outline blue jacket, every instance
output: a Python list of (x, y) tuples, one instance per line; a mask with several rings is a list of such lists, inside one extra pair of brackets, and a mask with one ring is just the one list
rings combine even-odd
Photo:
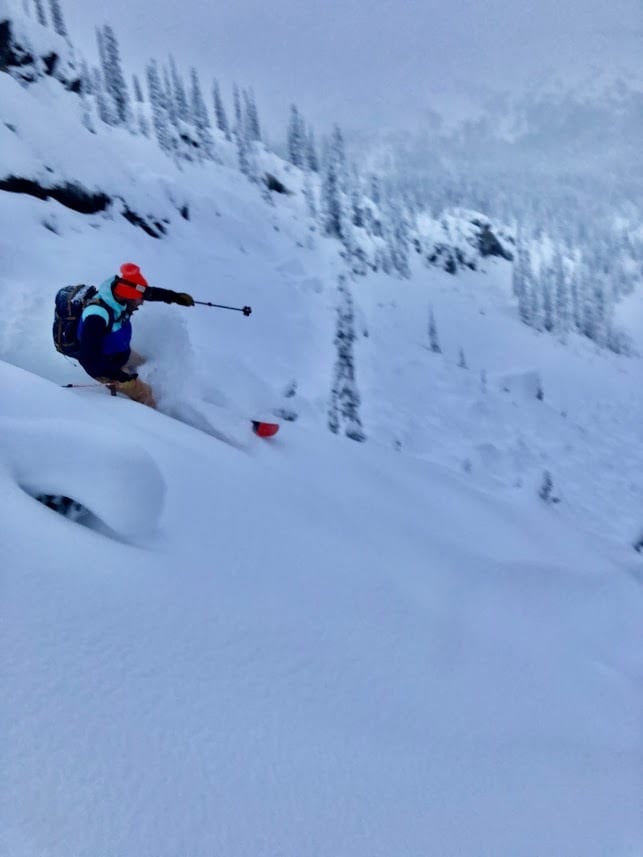
[(119, 381), (126, 380), (131, 376), (121, 370), (129, 359), (132, 330), (130, 319), (130, 312), (126, 306), (115, 299), (112, 292), (112, 286), (116, 277), (110, 277), (99, 286), (96, 298), (83, 310), (78, 330), (80, 353), (79, 361), (87, 373), (93, 377), (103, 377)]

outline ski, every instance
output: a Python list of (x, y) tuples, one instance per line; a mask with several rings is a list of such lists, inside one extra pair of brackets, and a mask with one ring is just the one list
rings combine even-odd
[[(229, 421), (230, 415), (212, 405), (208, 407), (207, 403), (201, 402), (194, 406), (186, 402), (178, 402), (159, 411), (173, 418), (185, 423), (229, 444), (243, 448), (243, 443), (235, 433), (227, 427), (223, 427)], [(249, 423), (254, 434), (263, 439), (273, 437), (279, 432), (280, 424), (261, 420), (249, 419)], [(66, 388), (87, 389), (105, 387), (113, 397), (117, 395), (115, 387), (104, 383), (82, 384), (70, 384), (61, 385)]]

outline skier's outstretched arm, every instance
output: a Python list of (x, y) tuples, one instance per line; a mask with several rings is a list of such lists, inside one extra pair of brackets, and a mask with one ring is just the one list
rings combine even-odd
[(194, 306), (194, 299), (188, 293), (178, 292), (164, 288), (148, 286), (145, 291), (144, 296), (144, 301), (159, 301), (171, 304), (174, 303), (183, 306)]

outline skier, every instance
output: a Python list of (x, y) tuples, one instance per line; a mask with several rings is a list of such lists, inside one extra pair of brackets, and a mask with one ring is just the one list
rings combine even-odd
[(79, 362), (90, 376), (99, 382), (108, 384), (134, 400), (152, 407), (156, 406), (152, 388), (140, 379), (134, 370), (145, 360), (130, 348), (132, 329), (130, 317), (145, 301), (161, 301), (189, 307), (194, 305), (194, 300), (190, 294), (149, 286), (138, 265), (131, 263), (123, 263), (120, 268), (120, 275), (111, 276), (101, 284), (96, 295), (83, 310), (78, 329), (80, 348)]

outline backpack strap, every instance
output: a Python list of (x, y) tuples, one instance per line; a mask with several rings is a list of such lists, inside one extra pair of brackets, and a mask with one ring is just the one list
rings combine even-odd
[(89, 301), (83, 311), (82, 317), (84, 319), (92, 315), (97, 315), (105, 320), (109, 333), (113, 327), (115, 319), (113, 308), (100, 298), (96, 297)]

